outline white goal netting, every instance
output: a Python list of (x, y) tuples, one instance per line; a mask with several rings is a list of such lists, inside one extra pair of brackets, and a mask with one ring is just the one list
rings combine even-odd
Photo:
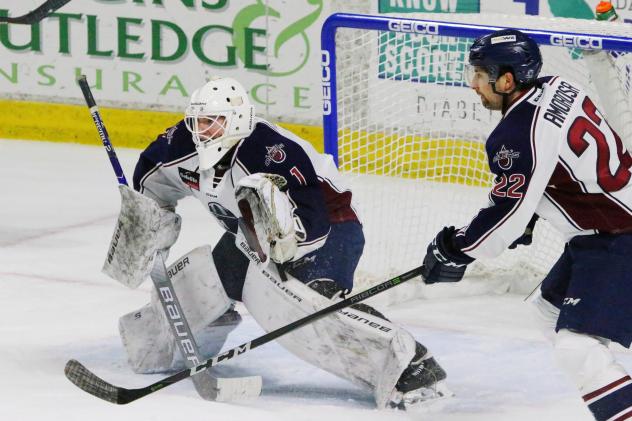
[[(337, 113), (332, 116), (337, 122), (337, 152), (341, 171), (349, 175), (364, 226), (367, 243), (358, 273), (360, 284), (376, 282), (419, 265), (433, 236), (445, 225), (465, 226), (488, 200), (487, 196), (492, 179), (484, 149), (485, 139), (500, 119), (500, 114), (483, 108), (476, 94), (464, 84), (463, 71), (473, 37), (460, 36), (428, 35), (403, 32), (339, 27), (336, 32), (334, 53)], [(632, 139), (631, 98), (629, 86), (631, 79), (632, 55), (614, 53), (598, 60), (610, 70), (587, 65), (592, 53), (575, 47), (541, 45), (544, 63), (541, 75), (559, 75), (580, 83), (600, 105), (607, 99), (620, 111), (606, 116), (627, 142)], [(476, 262), (468, 270), (467, 277), (487, 280), (507, 278), (522, 291), (535, 287), (556, 260), (563, 248), (563, 239), (541, 219), (536, 226), (533, 245), (508, 251), (496, 259)], [(510, 16), (435, 14), (413, 17), (443, 22), (464, 22), (565, 32), (622, 36), (632, 36), (630, 25), (570, 19), (550, 19)], [(602, 38), (594, 35), (574, 38), (561, 34), (551, 42), (567, 45), (601, 46)]]

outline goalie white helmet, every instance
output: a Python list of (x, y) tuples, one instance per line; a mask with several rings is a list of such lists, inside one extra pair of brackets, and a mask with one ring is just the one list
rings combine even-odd
[(241, 84), (234, 79), (215, 76), (207, 83), (192, 94), (189, 105), (185, 112), (185, 125), (191, 133), (198, 153), (200, 164), (200, 170), (206, 170), (211, 168), (237, 143), (242, 139), (250, 135), (253, 129), (254, 107), (251, 103), (245, 90)]

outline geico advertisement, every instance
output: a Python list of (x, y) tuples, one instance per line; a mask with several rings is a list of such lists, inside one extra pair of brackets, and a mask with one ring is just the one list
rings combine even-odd
[[(374, 77), (368, 79), (369, 110), (370, 120), (376, 124), (390, 124), (393, 117), (383, 112), (386, 101), (379, 99), (391, 92), (397, 92), (397, 98), (402, 105), (398, 110), (397, 118), (401, 119), (400, 125), (423, 131), (430, 127), (435, 131), (478, 133), (494, 128), (500, 114), (491, 112), (483, 107), (477, 95), (468, 87), (463, 77), (464, 66), (467, 61), (472, 39), (447, 37), (438, 35), (438, 26), (430, 24), (411, 25), (405, 21), (394, 18), (389, 23), (390, 32), (380, 35), (378, 46), (372, 55), (371, 73)], [(515, 15), (535, 15), (549, 17), (564, 17), (595, 20), (594, 12), (599, 0), (376, 0), (373, 12), (394, 14), (404, 17), (417, 13), (466, 13), (475, 15), (481, 13), (501, 13)], [(543, 74), (561, 74), (574, 80), (586, 72), (580, 69), (581, 50), (600, 49), (602, 45), (601, 38), (560, 34), (551, 37), (551, 44), (569, 49), (543, 49), (544, 63)], [(612, 0), (621, 21), (632, 19), (632, 0)], [(488, 19), (481, 19), (479, 23), (495, 23)], [(511, 18), (507, 18), (507, 24), (512, 25)], [(407, 83), (406, 88), (401, 88), (402, 83)]]
[[(248, 90), (260, 113), (304, 121), (320, 119), (320, 29), (323, 21), (330, 12), (321, 0), (74, 0), (35, 26), (0, 25), (0, 92), (4, 97), (80, 101), (81, 93), (75, 82), (78, 75), (86, 74), (95, 95), (101, 103), (110, 105), (175, 110), (182, 110), (192, 92), (214, 75), (231, 76), (241, 81)], [(35, 8), (41, 1), (31, 0), (17, 6), (14, 0), (0, 0), (0, 14), (16, 16)]]
[[(524, 15), (536, 15), (550, 17), (562, 17), (586, 19), (593, 19), (596, 6), (602, 0), (376, 0), (374, 11), (382, 13), (492, 13)], [(613, 0), (611, 1), (622, 21), (632, 22), (632, 0)]]

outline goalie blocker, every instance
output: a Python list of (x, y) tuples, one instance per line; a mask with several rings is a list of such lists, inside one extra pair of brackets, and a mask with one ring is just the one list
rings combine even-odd
[(160, 208), (156, 201), (133, 190), (126, 185), (119, 185), (119, 191), (121, 195), (121, 208), (102, 271), (112, 278), (131, 288), (136, 288), (147, 278), (153, 265), (157, 250), (168, 250), (176, 242), (181, 226), (181, 218), (175, 213), (167, 209)]

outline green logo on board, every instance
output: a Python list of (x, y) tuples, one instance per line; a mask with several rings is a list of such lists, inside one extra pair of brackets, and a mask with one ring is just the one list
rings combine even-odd
[[(301, 1), (316, 8), (296, 21), (286, 24), (283, 16), (283, 12), (264, 4), (262, 0), (258, 0), (255, 4), (243, 8), (236, 16), (233, 22), (233, 43), (241, 60), (245, 63), (248, 57), (248, 52), (252, 47), (248, 42), (244, 29), (250, 27), (254, 21), (263, 17), (269, 17), (284, 23), (281, 27), (270, 32), (271, 49), (268, 53), (268, 58), (272, 60), (265, 67), (257, 69), (271, 76), (286, 76), (297, 72), (304, 67), (310, 57), (310, 41), (305, 31), (320, 17), (323, 6), (323, 0), (305, 0)], [(296, 38), (300, 39), (300, 51), (293, 50), (296, 45)]]

